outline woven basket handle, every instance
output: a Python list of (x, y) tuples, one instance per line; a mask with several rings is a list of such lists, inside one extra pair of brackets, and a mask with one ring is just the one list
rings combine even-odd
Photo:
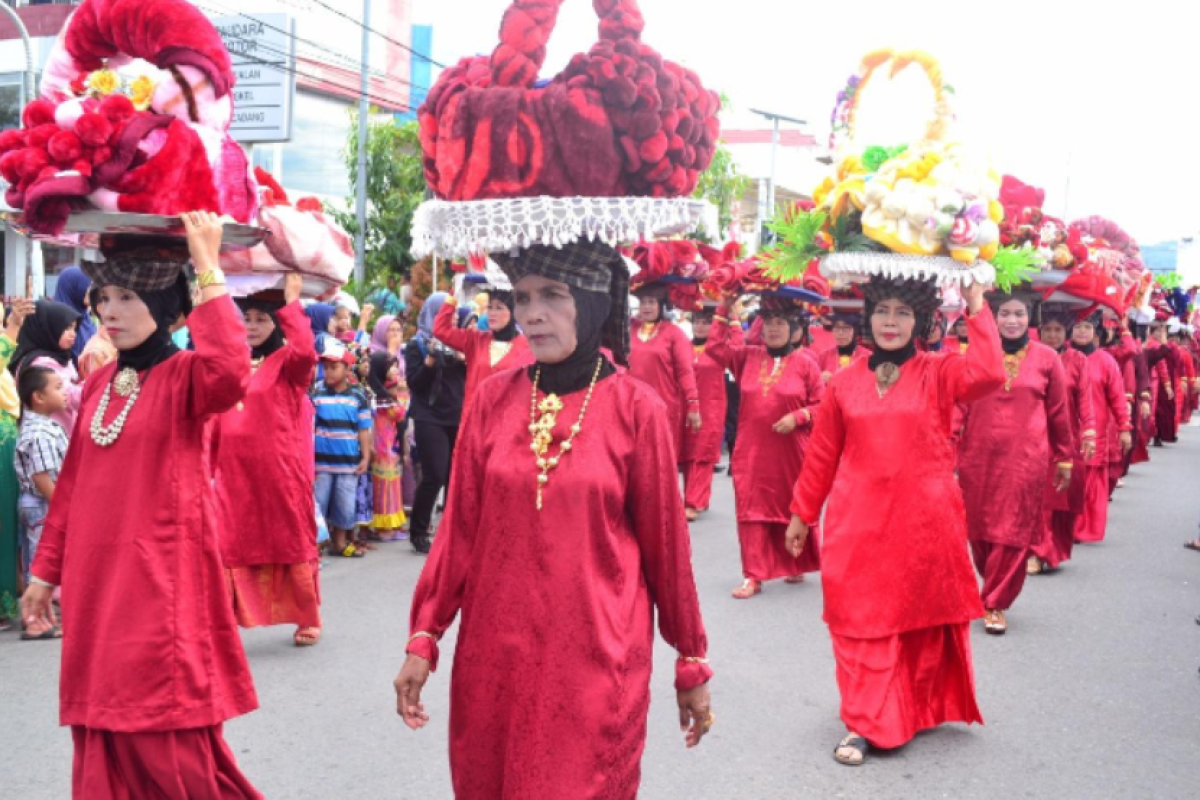
[(887, 77), (892, 79), (915, 62), (921, 67), (934, 91), (935, 107), (925, 130), (923, 142), (941, 141), (946, 137), (948, 121), (947, 116), (939, 112), (948, 101), (949, 87), (945, 84), (940, 64), (927, 54), (915, 51), (896, 52), (890, 49), (880, 49), (867, 54), (863, 59), (857, 89), (848, 100), (848, 112), (846, 116), (846, 128), (842, 135), (845, 143), (852, 147), (856, 132), (855, 123), (863, 91), (877, 71), (890, 64)]
[[(510, 87), (529, 87), (536, 81), (546, 55), (546, 46), (555, 26), (559, 10), (565, 0), (514, 0), (503, 16), (500, 32), (500, 43), (492, 54), (490, 62), (493, 86)], [(601, 40), (639, 40), (644, 27), (644, 21), (636, 0), (593, 0), (593, 7), (599, 19), (599, 35)]]

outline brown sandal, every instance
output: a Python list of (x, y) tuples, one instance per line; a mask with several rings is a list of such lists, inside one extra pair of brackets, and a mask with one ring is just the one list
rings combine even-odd
[(740, 587), (732, 592), (732, 596), (736, 599), (748, 599), (762, 592), (762, 582), (752, 579), (746, 579)]

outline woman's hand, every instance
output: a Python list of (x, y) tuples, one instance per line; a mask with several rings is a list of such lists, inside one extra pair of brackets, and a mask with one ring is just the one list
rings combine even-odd
[(1061, 464), (1056, 467), (1054, 482), (1056, 491), (1061, 493), (1069, 489), (1072, 479), (1072, 469), (1071, 465)]
[(987, 287), (976, 281), (964, 289), (962, 293), (967, 305), (968, 315), (972, 317), (979, 313), (983, 306), (985, 301), (985, 294)]
[(57, 623), (52, 603), (53, 593), (53, 588), (31, 583), (22, 596), (20, 602), (21, 616), (25, 627), (40, 630), (54, 627)]
[(290, 304), (300, 300), (303, 288), (303, 276), (296, 272), (292, 272), (285, 275), (284, 286), (284, 298), (286, 304)]
[(189, 252), (198, 275), (219, 267), (219, 256), (223, 233), (224, 220), (215, 213), (207, 211), (193, 211), (182, 214), (181, 218), (184, 224)]
[(397, 697), (397, 712), (403, 719), (406, 725), (413, 730), (419, 730), (428, 723), (429, 717), (420, 699), (422, 690), (428, 679), (431, 671), (429, 661), (421, 657), (409, 654), (400, 672), (394, 681), (394, 687)]
[(686, 734), (685, 739), (686, 747), (690, 749), (698, 745), (711, 728), (714, 720), (711, 709), (711, 696), (707, 683), (693, 688), (677, 692), (677, 701), (679, 709), (680, 730)]
[(794, 432), (799, 425), (794, 414), (788, 413), (773, 425), (774, 432), (781, 435), (788, 435)]
[(1096, 450), (1096, 441), (1092, 438), (1087, 438), (1082, 441), (1081, 449), (1082, 455), (1085, 460), (1089, 460), (1094, 457)]
[(1131, 451), (1133, 446), (1132, 435), (1132, 431), (1123, 431), (1119, 433), (1119, 442), (1123, 453), (1127, 453)]
[(688, 411), (687, 418), (687, 424), (693, 433), (697, 433), (701, 430), (702, 424), (702, 418), (700, 412), (697, 410)]
[(799, 558), (803, 553), (809, 533), (809, 526), (798, 517), (793, 516), (785, 535), (785, 545), (789, 553), (795, 558)]
[(6, 324), (5, 334), (15, 342), (18, 338), (25, 319), (35, 312), (35, 302), (30, 299), (20, 298), (14, 300)]
[(1149, 401), (1142, 401), (1140, 404), (1140, 412), (1142, 420), (1149, 420), (1152, 413), (1151, 405)]
[(374, 304), (370, 303), (366, 303), (361, 309), (360, 320), (358, 330), (362, 332), (366, 332), (374, 315), (376, 308)]

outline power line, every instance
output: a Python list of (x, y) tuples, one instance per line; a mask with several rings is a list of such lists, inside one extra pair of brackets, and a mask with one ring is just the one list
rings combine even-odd
[[(193, 0), (195, 5), (208, 13), (215, 15), (222, 15), (233, 14), (275, 31), (282, 33), (292, 38), (296, 42), (308, 45), (320, 52), (333, 56), (348, 68), (352, 68), (357, 71), (361, 69), (361, 63), (331, 49), (312, 40), (301, 37), (292, 32), (271, 24), (261, 19), (245, 13), (237, 11), (215, 0), (205, 0), (210, 6), (205, 6)], [(384, 71), (368, 69), (371, 75), (380, 78), (386, 78), (411, 87), (413, 91), (428, 93), (429, 88), (419, 86), (409, 81), (397, 76), (390, 75)], [(257, 46), (278, 52), (283, 52), (260, 43)], [(283, 53), (290, 58), (290, 53)], [(235, 37), (246, 41), (243, 37)], [(214, 3), (216, 8), (210, 7)]]
[[(247, 53), (238, 53), (238, 58), (257, 64), (271, 67), (292, 75), (318, 83), (327, 83), (357, 98), (365, 97), (378, 105), (397, 108), (405, 112), (414, 111), (409, 104), (394, 98), (388, 98), (370, 93), (363, 94), (360, 88), (345, 85), (331, 79), (305, 72), (287, 63), (293, 54), (260, 42), (256, 42), (257, 47), (269, 54), (273, 54), (283, 59), (283, 63), (256, 57)], [(248, 43), (254, 41), (231, 33), (230, 38)]]
[(374, 29), (364, 25), (362, 21), (339, 10), (321, 0), (312, 0), (313, 2), (340, 17), (354, 23), (360, 27), (405, 50), (439, 68), (446, 69), (445, 65), (389, 36)]

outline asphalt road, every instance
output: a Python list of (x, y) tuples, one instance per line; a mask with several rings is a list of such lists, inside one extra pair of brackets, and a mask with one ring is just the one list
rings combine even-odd
[[(1113, 502), (1108, 541), (1081, 549), (1060, 574), (1031, 578), (1010, 617), (1009, 635), (993, 639), (974, 627), (973, 647), (984, 727), (949, 726), (923, 734), (900, 751), (874, 755), (860, 770), (838, 766), (830, 753), (841, 733), (833, 663), (817, 580), (797, 587), (775, 583), (749, 602), (730, 599), (740, 575), (729, 478), (718, 476), (714, 510), (692, 529), (696, 572), (717, 675), (712, 685), (718, 724), (699, 749), (685, 752), (675, 719), (671, 649), (658, 646), (642, 797), (656, 798), (1195, 798), (1200, 790), (1200, 626), (1200, 555), (1180, 548), (1200, 518), (1200, 428), (1187, 428), (1181, 445), (1154, 451), (1154, 463), (1138, 467)], [(326, 629), (320, 646), (302, 651), (291, 646), (291, 628), (248, 631), (244, 638), (260, 696), (261, 710), (228, 724), (225, 732), (245, 771), (268, 798), (450, 798), (447, 753), (448, 682), (454, 635), (447, 636), (444, 670), (433, 677), (425, 698), (434, 722), (420, 734), (406, 730), (395, 714), (391, 681), (401, 662), (410, 594), (423, 562), (406, 544), (388, 544), (365, 560), (332, 562), (322, 574)], [(10, 633), (0, 635), (0, 795), (25, 800), (69, 797), (70, 734), (57, 726), (58, 643), (21, 643)]]

